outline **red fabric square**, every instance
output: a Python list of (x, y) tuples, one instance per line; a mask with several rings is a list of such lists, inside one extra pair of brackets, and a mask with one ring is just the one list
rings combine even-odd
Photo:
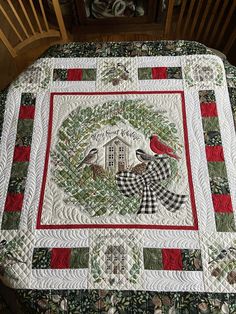
[(34, 119), (35, 110), (35, 106), (21, 106), (20, 109), (19, 115), (19, 119)]
[(68, 69), (67, 72), (67, 81), (78, 81), (82, 80), (83, 73), (82, 69)]
[(232, 202), (231, 200), (231, 196), (228, 194), (213, 194), (212, 196), (213, 204), (215, 212), (223, 212), (221, 213), (233, 212)]
[(162, 255), (163, 269), (166, 270), (183, 270), (183, 266), (182, 259), (181, 249), (162, 249)]
[(167, 67), (155, 67), (153, 68), (152, 69), (152, 79), (167, 79)]
[(217, 162), (224, 161), (224, 157), (223, 148), (222, 146), (206, 146), (206, 153), (207, 161), (212, 162)]
[(202, 117), (216, 117), (218, 115), (217, 112), (216, 103), (214, 102), (210, 102), (208, 103), (201, 103), (200, 108), (201, 106), (201, 113)]
[(30, 146), (16, 146), (14, 151), (14, 155), (13, 160), (15, 162), (24, 162), (29, 161), (30, 156), (30, 152), (31, 148)]
[(5, 211), (19, 211), (23, 208), (22, 207), (24, 196), (24, 194), (22, 193), (8, 193), (6, 198), (5, 207)]
[(51, 264), (50, 262), (51, 269), (68, 269), (70, 264), (71, 248), (53, 248), (51, 252)]

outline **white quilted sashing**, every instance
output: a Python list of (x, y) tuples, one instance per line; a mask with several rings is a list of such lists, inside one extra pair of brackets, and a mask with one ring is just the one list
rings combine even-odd
[(150, 271), (144, 270), (144, 285), (142, 288), (143, 290), (152, 291), (162, 291), (160, 292), (169, 291), (203, 292), (204, 290), (203, 272), (199, 271), (181, 271), (149, 270)]
[(201, 247), (203, 266), (203, 270), (205, 287), (206, 291), (213, 292), (236, 292), (236, 233), (212, 233), (210, 234), (202, 234), (200, 238), (201, 242)]
[[(21, 231), (12, 230), (8, 231), (0, 231), (0, 257), (1, 261), (0, 264), (3, 263), (4, 271), (2, 274), (3, 269), (0, 272), (0, 276), (4, 283), (9, 286), (15, 288), (29, 288), (31, 284), (30, 285), (31, 273), (31, 267), (32, 254), (35, 240), (34, 236), (31, 232), (27, 231)], [(5, 246), (3, 243), (6, 241)]]
[(102, 91), (130, 91), (137, 90), (138, 82), (138, 77), (137, 58), (97, 58), (97, 77), (96, 86), (97, 90)]

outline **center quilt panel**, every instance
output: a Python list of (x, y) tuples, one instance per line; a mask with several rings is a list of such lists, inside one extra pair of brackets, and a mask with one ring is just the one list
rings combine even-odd
[(133, 92), (72, 93), (52, 93), (51, 97), (48, 124), (46, 155), (44, 166), (44, 179), (42, 183), (37, 228), (59, 227), (64, 228), (102, 228), (106, 227), (121, 228), (128, 228), (197, 229), (197, 221), (189, 151), (189, 143), (184, 95), (183, 91)]

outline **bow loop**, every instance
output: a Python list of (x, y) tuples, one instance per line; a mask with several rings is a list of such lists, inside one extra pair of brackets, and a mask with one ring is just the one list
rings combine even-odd
[(133, 173), (128, 171), (124, 171), (117, 174), (116, 177), (117, 184), (121, 192), (127, 197), (137, 195), (142, 195), (142, 198), (138, 214), (143, 213), (148, 213), (146, 214), (155, 213), (158, 209), (158, 201), (169, 211), (174, 212), (179, 209), (187, 200), (187, 195), (182, 195), (176, 194), (166, 189), (161, 183), (163, 181), (167, 179), (171, 176), (171, 169), (169, 164), (166, 159), (154, 159), (148, 163), (146, 170), (142, 175)]
[(122, 171), (124, 172), (121, 172), (116, 175), (116, 179), (118, 186), (120, 190), (124, 195), (130, 197), (128, 196), (140, 195), (145, 184), (145, 179), (140, 175), (138, 175), (134, 173), (126, 171)]
[(171, 175), (171, 169), (169, 163), (168, 163), (166, 158), (155, 158), (154, 160), (148, 163), (147, 168), (143, 176), (147, 181), (154, 181), (157, 183), (159, 183), (164, 180), (168, 179)]

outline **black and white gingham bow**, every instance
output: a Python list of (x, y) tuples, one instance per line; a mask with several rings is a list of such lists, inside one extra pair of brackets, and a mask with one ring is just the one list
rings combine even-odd
[(154, 159), (148, 163), (145, 173), (141, 175), (137, 174), (127, 171), (119, 172), (116, 176), (116, 180), (119, 188), (122, 193), (126, 196), (142, 195), (142, 199), (138, 213), (139, 214), (151, 214), (157, 212), (158, 208), (158, 200), (169, 211), (174, 212), (178, 210), (185, 203), (187, 199), (187, 195), (181, 195), (171, 192), (161, 185), (161, 181), (165, 180), (171, 176), (171, 171), (170, 166), (167, 159)]

